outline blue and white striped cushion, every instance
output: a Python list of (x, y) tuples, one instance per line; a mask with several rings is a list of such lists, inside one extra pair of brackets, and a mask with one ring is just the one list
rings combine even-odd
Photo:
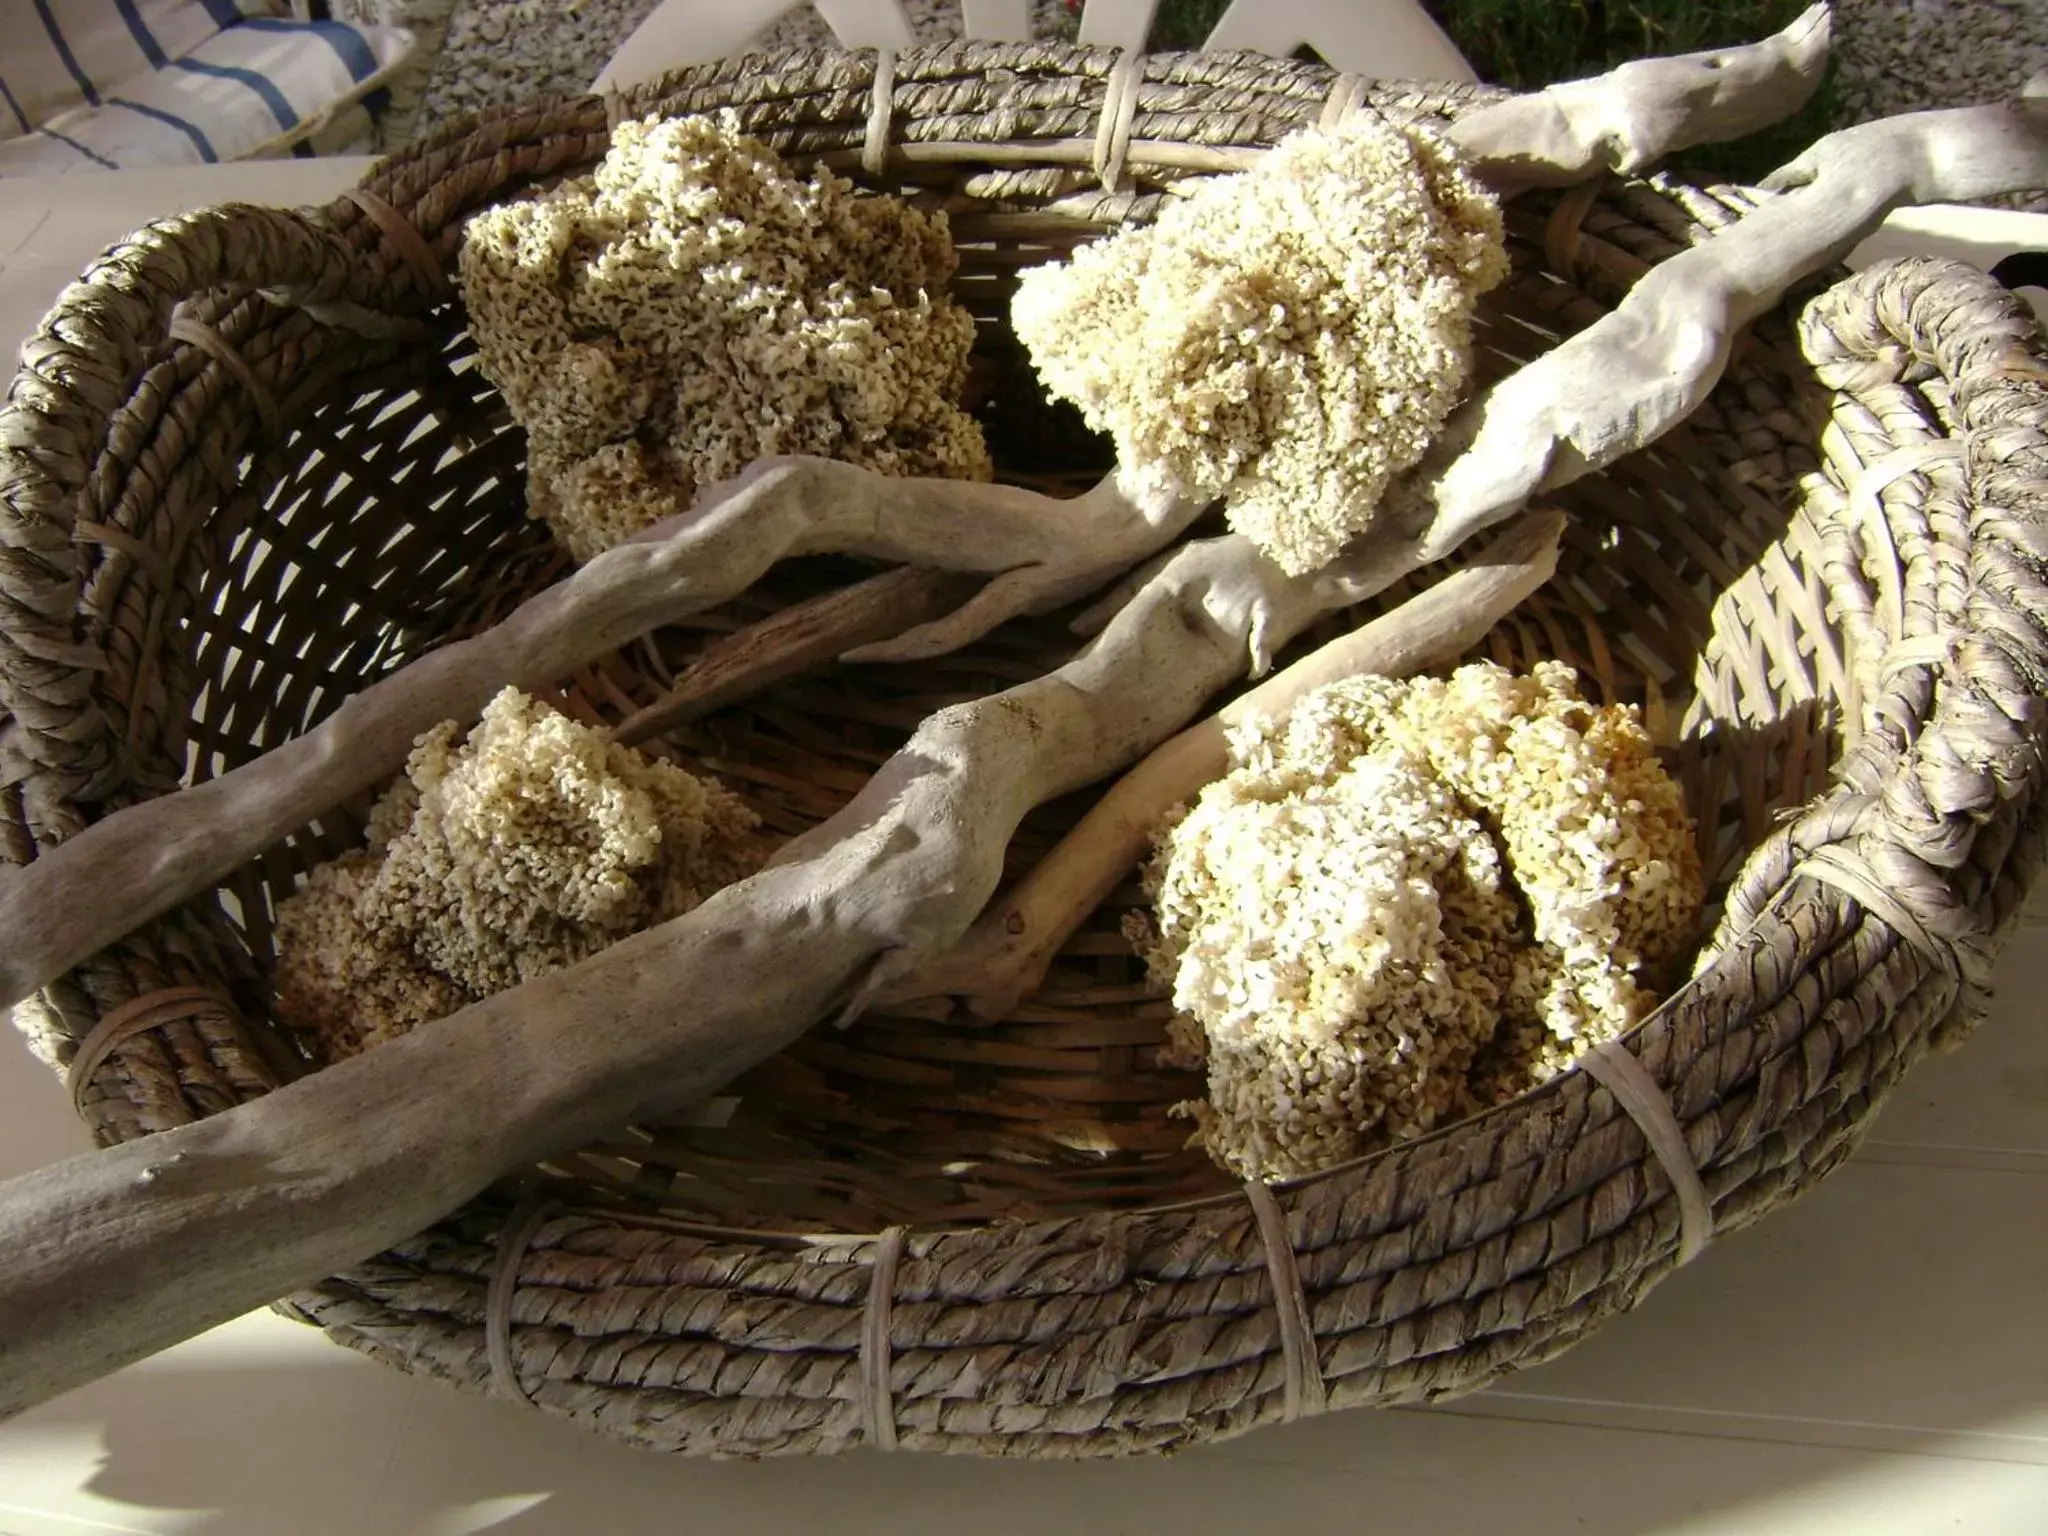
[(38, 132), (0, 142), (0, 176), (235, 160), (274, 152), (341, 108), (372, 93), (411, 50), (411, 34), (400, 29), (250, 17), (217, 34), (161, 67), (100, 92), (100, 104), (63, 113), (42, 124)]
[(0, 139), (26, 133), (69, 111), (99, 105), (105, 95), (179, 57), (245, 17), (271, 15), (281, 8), (265, 0), (4, 0), (5, 21), (0, 26)]

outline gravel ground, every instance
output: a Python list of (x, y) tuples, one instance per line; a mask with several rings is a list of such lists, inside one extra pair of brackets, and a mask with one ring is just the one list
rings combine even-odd
[(1841, 66), (1840, 92), (1843, 122), (1855, 122), (1906, 111), (1966, 105), (2016, 96), (2030, 71), (2048, 68), (2048, 4), (2040, 0), (1836, 0), (1836, 50)]
[(416, 34), (418, 55), (397, 91), (385, 122), (385, 149), (391, 149), (450, 118), (540, 95), (571, 95), (584, 93), (612, 55), (653, 8), (657, 0), (332, 0), (332, 13), (344, 20), (409, 27)]
[[(904, 0), (904, 11), (919, 39), (936, 41), (959, 36), (963, 30), (960, 5), (954, 0)], [(831, 45), (835, 40), (820, 16), (808, 5), (801, 5), (782, 19), (761, 39), (765, 47), (788, 47)], [(1067, 13), (1059, 0), (1035, 0), (1033, 11), (1033, 31), (1038, 37), (1052, 34)]]
[[(2048, 69), (2048, 0), (1836, 0), (1835, 50), (1840, 63), (1838, 123), (1847, 124), (1905, 112), (2015, 98), (2030, 73)], [(2002, 205), (2048, 213), (2048, 188), (1993, 200)]]
[[(1836, 49), (1840, 64), (1840, 121), (1847, 123), (1899, 112), (2011, 98), (2032, 70), (2048, 69), (2048, 0), (1836, 0)], [(454, 11), (441, 52), (428, 66), (415, 131), (459, 114), (536, 94), (585, 90), (609, 57), (653, 7), (655, 0), (343, 0), (336, 8), (396, 21), (415, 20), (424, 34), (434, 31), (434, 15)], [(959, 33), (958, 0), (907, 0), (906, 9), (920, 35), (937, 38)], [(771, 47), (830, 41), (830, 34), (811, 7), (803, 4), (762, 39)], [(1058, 0), (1039, 0), (1035, 12), (1038, 29), (1047, 32), (1063, 10)], [(2018, 201), (2048, 212), (2048, 190)]]
[(586, 91), (606, 63), (655, 5), (650, 0), (458, 0), (440, 59), (427, 84), (420, 125), (424, 129), (454, 116), (536, 95), (575, 95)]

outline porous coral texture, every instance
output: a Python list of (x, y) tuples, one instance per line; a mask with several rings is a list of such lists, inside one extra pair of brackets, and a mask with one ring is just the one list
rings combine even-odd
[(1441, 137), (1364, 114), (1333, 130), (1305, 130), (1286, 139), (1244, 174), (1211, 180), (1143, 226), (1079, 250), (1070, 261), (1025, 272), (1012, 304), (1013, 324), (1050, 391), (1077, 404), (1091, 426), (1111, 434), (1136, 492), (1225, 499), (1229, 521), (1292, 575), (1323, 566), (1372, 521), (1392, 478), (1416, 463), (1461, 396), (1469, 368), (1474, 304), (1507, 273), (1499, 205)]
[(584, 959), (631, 933), (689, 910), (752, 867), (756, 817), (721, 785), (614, 743), (512, 688), (493, 699), (465, 741), (450, 722), (420, 737), (402, 777), (372, 811), (369, 848), (317, 868), (277, 913), (276, 991), (280, 1015), (332, 1058), (351, 1054), (506, 988)]
[(784, 453), (832, 457), (887, 473), (985, 479), (992, 472), (978, 425), (959, 408), (975, 324), (946, 291), (957, 262), (942, 213), (920, 211), (893, 197), (861, 194), (823, 168), (802, 180), (726, 115), (620, 123), (595, 173), (480, 213), (468, 223), (460, 258), (463, 293), (481, 365), (528, 434), (529, 502), (581, 561), (691, 504), (701, 486), (735, 476), (755, 459)]
[(1283, 723), (1241, 730), (1232, 741), (1232, 768), (1161, 836), (1146, 877), (1157, 923), (1146, 956), (1181, 1010), (1175, 1043), (1207, 1065), (1209, 1099), (1187, 1107), (1212, 1158), (1245, 1178), (1303, 1176), (1503, 1101), (1563, 1070), (1587, 1048), (1635, 1024), (1655, 1001), (1638, 978), (1687, 943), (1703, 896), (1700, 866), (1681, 799), (1631, 710), (1585, 704), (1569, 668), (1552, 663), (1521, 677), (1488, 663), (1464, 667), (1447, 679), (1356, 678), (1310, 694)]

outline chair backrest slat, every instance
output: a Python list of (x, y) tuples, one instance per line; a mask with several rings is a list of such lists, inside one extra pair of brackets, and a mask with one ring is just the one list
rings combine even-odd
[(910, 47), (917, 41), (915, 31), (899, 0), (814, 0), (818, 11), (843, 46), (850, 48), (868, 47), (898, 49)]
[(964, 30), (967, 37), (994, 41), (1028, 41), (1032, 38), (1031, 0), (963, 0)]
[(1336, 69), (1380, 77), (1469, 82), (1477, 79), (1472, 67), (1424, 10), (1409, 0), (1233, 0), (1204, 43), (1205, 50), (1245, 49), (1285, 58), (1305, 44)]

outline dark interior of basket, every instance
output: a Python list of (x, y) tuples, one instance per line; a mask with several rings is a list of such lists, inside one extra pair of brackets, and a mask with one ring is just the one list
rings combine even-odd
[[(632, 1125), (552, 1167), (595, 1198), (768, 1231), (871, 1231), (893, 1222), (953, 1223), (1149, 1204), (1235, 1187), (1198, 1149), (1172, 1106), (1202, 1093), (1199, 1076), (1160, 1063), (1168, 1013), (1118, 929), (1140, 898), (1133, 875), (1072, 941), (1037, 995), (996, 1027), (952, 1015), (943, 1003), (871, 1014), (845, 1030), (819, 1029), (733, 1086), (739, 1104), (727, 1125)], [(241, 492), (216, 513), (212, 563), (184, 634), (155, 656), (118, 652), (105, 684), (157, 778), (217, 775), (306, 730), (357, 689), (448, 637), (475, 632), (569, 568), (525, 511), (521, 436), (479, 373), (451, 303), (442, 339), (374, 372), (324, 380), (281, 444), (243, 462)], [(1757, 326), (1707, 407), (1658, 445), (1551, 498), (1572, 514), (1559, 577), (1490, 636), (1481, 651), (1514, 666), (1553, 656), (1577, 667), (1590, 697), (1638, 704), (1686, 792), (1716, 897), (1780, 811), (1812, 796), (1835, 759), (1844, 673), (1816, 571), (1793, 524), (1828, 408), (1779, 316)], [(1076, 646), (1058, 615), (1011, 625), (965, 653), (916, 667), (822, 667), (650, 743), (724, 779), (781, 835), (830, 815), (934, 708), (1036, 676)], [(1742, 210), (1740, 193), (1635, 182), (1591, 196), (1531, 197), (1509, 210), (1514, 276), (1486, 302), (1479, 343), (1481, 379), (1499, 376), (1600, 316), (1646, 266)], [(1003, 477), (1079, 490), (1106, 465), (1103, 444), (1043, 408), (1004, 321), (1015, 272), (1103, 231), (1071, 214), (1034, 214), (1027, 200), (965, 208), (955, 188), (952, 225), (963, 257), (957, 292), (982, 323), (981, 413)], [(359, 844), (366, 802), (313, 824), (236, 875), (195, 929), (192, 964), (261, 1031), (267, 1024), (272, 912), (309, 867)], [(784, 603), (865, 574), (850, 561), (787, 563), (746, 599), (640, 641), (558, 682), (554, 702), (586, 721), (614, 722), (650, 703), (705, 644)], [(1085, 793), (1032, 814), (1013, 845), (1013, 875), (1042, 853), (1086, 804)], [(148, 1112), (94, 1090), (102, 1135), (147, 1128)], [(147, 571), (127, 573), (145, 602)]]

